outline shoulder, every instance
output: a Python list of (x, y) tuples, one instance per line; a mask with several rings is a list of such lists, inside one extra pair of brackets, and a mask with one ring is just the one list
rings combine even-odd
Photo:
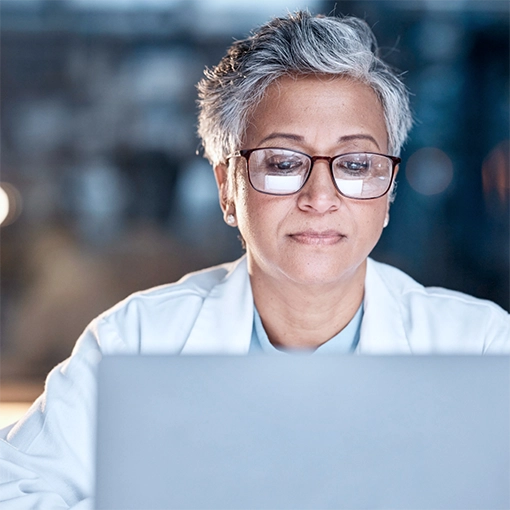
[(452, 306), (457, 306), (461, 309), (471, 307), (475, 307), (504, 316), (508, 316), (508, 313), (496, 304), (490, 301), (474, 297), (464, 293), (439, 287), (426, 287), (419, 283), (410, 276), (395, 267), (370, 259), (370, 264), (373, 269), (385, 284), (391, 293), (398, 299), (422, 299), (426, 301), (435, 302), (436, 300), (443, 304), (451, 303)]
[(228, 280), (230, 275), (237, 270), (242, 271), (243, 259), (187, 274), (175, 283), (158, 286), (147, 290), (136, 292), (99, 316), (94, 323), (97, 338), (104, 353), (127, 351), (173, 353), (180, 352), (195, 322), (204, 301), (214, 288)]
[(438, 287), (425, 287), (404, 272), (392, 266), (370, 260), (371, 271), (374, 278), (378, 278), (398, 306), (408, 337), (418, 339), (417, 345), (433, 347), (437, 344), (448, 350), (458, 350), (459, 345), (468, 352), (506, 352), (510, 353), (510, 314), (495, 303), (459, 292)]
[(415, 300), (427, 302), (433, 305), (449, 306), (463, 310), (476, 308), (487, 313), (499, 315), (502, 317), (509, 317), (508, 313), (496, 304), (488, 300), (477, 298), (461, 292), (438, 287), (426, 287), (419, 283), (401, 270), (387, 264), (369, 260), (376, 272), (386, 285), (390, 292), (398, 299), (411, 302)]

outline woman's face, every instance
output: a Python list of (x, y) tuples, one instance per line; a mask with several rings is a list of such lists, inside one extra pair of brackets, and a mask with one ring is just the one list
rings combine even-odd
[[(236, 171), (227, 201), (235, 216), (240, 231), (245, 241), (251, 277), (270, 277), (302, 284), (335, 284), (364, 273), (365, 261), (380, 237), (389, 205), (387, 195), (377, 199), (363, 200), (348, 199), (338, 193), (332, 181), (327, 160), (317, 160), (303, 189), (291, 196), (274, 196), (261, 193), (253, 189), (249, 182), (244, 158), (236, 158)], [(387, 153), (387, 134), (382, 107), (375, 94), (368, 86), (345, 78), (309, 77), (294, 79), (287, 76), (270, 86), (264, 98), (254, 112), (247, 130), (242, 149), (265, 147), (277, 147), (297, 150), (311, 155), (332, 156), (350, 152), (370, 152)], [(225, 183), (226, 171), (224, 167), (217, 167), (216, 174), (219, 184)]]

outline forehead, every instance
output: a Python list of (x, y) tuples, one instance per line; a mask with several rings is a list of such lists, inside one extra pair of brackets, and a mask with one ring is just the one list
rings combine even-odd
[(370, 86), (350, 78), (323, 76), (308, 76), (304, 77), (282, 77), (268, 87), (262, 100), (252, 112), (245, 136), (245, 147), (255, 147), (266, 141), (282, 138), (295, 139), (303, 149), (308, 143), (318, 149), (317, 143), (326, 148), (339, 139), (358, 134), (370, 135), (376, 140), (380, 150), (387, 150), (387, 135), (383, 109), (379, 98)]

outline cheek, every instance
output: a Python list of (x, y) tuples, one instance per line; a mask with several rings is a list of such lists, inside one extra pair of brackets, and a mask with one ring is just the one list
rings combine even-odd
[(246, 178), (238, 171), (235, 176), (233, 180), (233, 189), (234, 187), (233, 199), (235, 206), (238, 218), (243, 219), (247, 216), (249, 216), (249, 210), (253, 207), (252, 204), (253, 200), (251, 200), (250, 193), (250, 186)]
[(238, 212), (238, 226), (241, 234), (247, 243), (253, 246), (257, 244), (266, 244), (271, 239), (276, 241), (281, 231), (281, 226), (289, 217), (295, 204), (295, 199), (288, 197), (276, 197), (255, 191), (247, 181), (242, 178), (238, 180), (236, 191), (236, 209)]
[(385, 217), (387, 213), (389, 204), (385, 197), (381, 197), (381, 199), (375, 199), (378, 200), (374, 203), (359, 204), (362, 206), (356, 209), (355, 215), (357, 218), (357, 224), (368, 236), (379, 235), (382, 230)]
[(235, 179), (234, 200), (238, 224), (238, 228), (245, 242), (249, 242), (256, 234), (263, 222), (264, 207), (262, 203), (264, 196), (254, 191), (243, 173), (238, 172)]

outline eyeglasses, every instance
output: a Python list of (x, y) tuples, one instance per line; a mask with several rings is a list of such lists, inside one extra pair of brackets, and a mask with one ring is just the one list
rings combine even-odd
[(401, 158), (375, 153), (348, 153), (332, 157), (322, 156), (312, 156), (296, 151), (280, 148), (258, 148), (238, 151), (230, 157), (242, 157), (246, 159), (249, 180), (253, 188), (258, 192), (274, 195), (288, 195), (295, 194), (303, 188), (309, 177), (314, 164), (318, 160), (328, 161), (333, 182), (339, 193), (345, 197), (362, 200), (379, 198), (387, 193), (391, 186), (395, 172), (395, 167), (401, 162)]

